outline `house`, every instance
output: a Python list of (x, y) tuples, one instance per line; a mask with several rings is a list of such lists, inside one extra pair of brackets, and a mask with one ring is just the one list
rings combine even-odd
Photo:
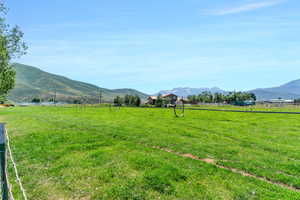
[(172, 104), (175, 104), (178, 98), (177, 95), (173, 94), (164, 94), (166, 95), (162, 95), (161, 98), (169, 101), (171, 105)]
[(189, 102), (189, 100), (187, 98), (183, 97), (178, 97), (176, 103), (177, 104), (182, 104), (183, 101), (185, 104)]
[[(165, 100), (170, 104), (175, 104), (178, 98), (177, 95), (173, 94), (167, 94), (159, 96), (161, 97), (161, 99)], [(154, 105), (155, 105), (158, 98), (158, 96), (149, 96), (147, 100), (147, 104)]]
[(272, 99), (265, 101), (264, 102), (264, 103), (277, 104), (293, 104), (294, 102), (294, 100), (290, 99), (283, 99), (279, 98), (277, 99)]
[(147, 104), (154, 105), (156, 104), (157, 96), (149, 96), (147, 100)]

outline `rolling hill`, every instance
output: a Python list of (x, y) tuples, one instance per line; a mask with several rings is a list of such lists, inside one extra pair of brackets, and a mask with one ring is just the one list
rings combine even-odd
[(31, 101), (35, 97), (40, 97), (46, 100), (50, 99), (54, 97), (56, 91), (57, 100), (62, 101), (67, 101), (80, 100), (88, 102), (93, 102), (98, 101), (99, 95), (99, 91), (101, 91), (103, 101), (110, 101), (116, 96), (123, 96), (127, 94), (136, 95), (140, 96), (143, 99), (147, 98), (148, 95), (133, 89), (120, 89), (112, 90), (104, 88), (100, 88), (97, 86), (91, 84), (73, 80), (63, 76), (53, 74), (43, 71), (38, 68), (30, 66), (17, 63), (12, 64), (13, 67), (17, 71), (16, 84), (15, 88), (11, 91), (8, 98), (12, 101), (17, 102), (27, 102)]
[(267, 88), (262, 88), (251, 90), (251, 92), (255, 93), (258, 99), (262, 100), (271, 99), (281, 98), (288, 99), (296, 99), (300, 98), (300, 78), (299, 80), (295, 80), (282, 85), (277, 87)]
[[(97, 102), (99, 97), (99, 91), (101, 91), (103, 101), (111, 101), (116, 96), (123, 96), (127, 94), (140, 96), (144, 101), (148, 96), (148, 95), (133, 89), (115, 89), (113, 90), (99, 87), (91, 84), (73, 80), (63, 76), (53, 74), (43, 71), (38, 68), (26, 65), (16, 63), (12, 65), (17, 72), (16, 87), (9, 93), (9, 100), (16, 102), (29, 102), (35, 97), (40, 97), (46, 100), (48, 100), (54, 97), (56, 90), (57, 99), (60, 101), (66, 101), (71, 102), (75, 100), (79, 100), (87, 102)], [(299, 80), (295, 80), (277, 87), (267, 88), (260, 88), (248, 91), (254, 93), (257, 97), (258, 100), (263, 100), (280, 98), (289, 99), (295, 99), (300, 98), (300, 78)], [(224, 93), (229, 92), (216, 87), (212, 88), (198, 88), (181, 87), (170, 90), (163, 90), (158, 93), (162, 94), (173, 93), (179, 96), (185, 96), (199, 94), (205, 91)]]

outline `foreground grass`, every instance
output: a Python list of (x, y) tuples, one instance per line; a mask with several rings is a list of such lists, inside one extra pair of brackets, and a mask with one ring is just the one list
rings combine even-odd
[[(0, 115), (1, 120), (6, 122), (10, 135), (14, 153), (29, 199), (160, 199), (300, 199), (299, 193), (249, 177), (245, 177), (200, 161), (182, 157), (150, 147), (159, 146), (176, 152), (192, 154), (201, 158), (211, 158), (220, 165), (235, 168), (277, 182), (300, 188), (300, 115), (233, 113), (202, 111), (187, 111), (185, 118), (174, 118), (170, 109), (147, 109), (125, 108), (111, 111), (107, 108), (91, 108), (73, 107), (69, 108), (55, 107), (28, 107), (18, 108), (2, 109)], [(20, 195), (16, 184), (14, 184), (14, 191), (16, 196)]]

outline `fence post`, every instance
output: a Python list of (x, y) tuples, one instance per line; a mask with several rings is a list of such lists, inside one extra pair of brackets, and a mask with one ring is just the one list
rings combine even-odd
[(0, 152), (1, 170), (1, 184), (2, 196), (2, 200), (8, 200), (8, 186), (6, 172), (6, 155), (5, 132), (5, 125), (2, 123), (0, 123)]

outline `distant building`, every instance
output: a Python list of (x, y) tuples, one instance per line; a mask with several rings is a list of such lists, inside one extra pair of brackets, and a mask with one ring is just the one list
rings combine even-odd
[(189, 100), (186, 98), (182, 97), (178, 97), (176, 102), (177, 104), (181, 104), (182, 102), (187, 103), (189, 103)]
[[(164, 100), (168, 100), (170, 104), (175, 104), (178, 98), (177, 95), (173, 94), (164, 94), (166, 95), (162, 95), (161, 98)], [(149, 96), (147, 100), (148, 100), (147, 103), (147, 104), (154, 105), (155, 105), (158, 98), (157, 96)]]
[(294, 100), (290, 99), (284, 99), (278, 98), (280, 99), (272, 99), (264, 101), (264, 103), (281, 104), (293, 104), (294, 102)]
[(178, 98), (178, 96), (174, 94), (166, 94), (161, 96), (162, 99), (166, 99), (170, 101), (170, 104), (175, 104)]
[(148, 100), (147, 103), (147, 104), (154, 105), (156, 104), (157, 96), (149, 96), (147, 100)]

